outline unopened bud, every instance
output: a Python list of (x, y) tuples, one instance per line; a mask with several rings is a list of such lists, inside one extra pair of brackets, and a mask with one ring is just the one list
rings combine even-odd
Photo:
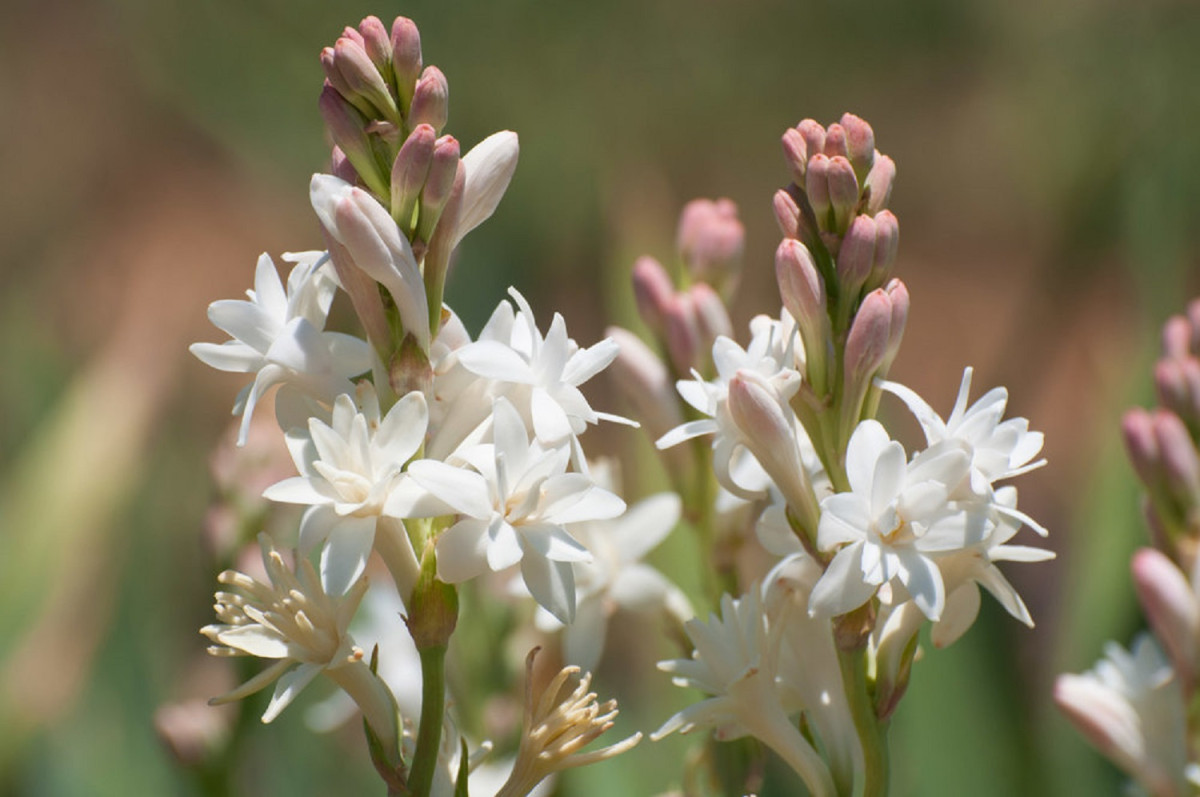
[(1193, 442), (1182, 420), (1173, 413), (1165, 410), (1156, 410), (1152, 416), (1166, 485), (1184, 515), (1200, 506), (1200, 460)]
[(829, 126), (826, 131), (824, 153), (831, 158), (837, 156), (848, 157), (846, 130), (839, 124), (835, 123)]
[(774, 194), (773, 205), (778, 226), (785, 238), (796, 239), (800, 238), (800, 220), (801, 212), (795, 200), (786, 190), (780, 189)]
[(1192, 354), (1200, 356), (1200, 298), (1190, 300), (1185, 311), (1191, 330), (1190, 350)]
[(721, 289), (735, 282), (740, 267), (744, 244), (745, 230), (738, 217), (736, 205), (729, 199), (712, 200), (698, 199), (688, 203), (681, 214), (677, 236), (678, 249), (693, 279), (710, 284)]
[(362, 103), (362, 98), (356, 96), (341, 73), (337, 65), (334, 48), (327, 46), (322, 49), (319, 60), (327, 81), (343, 98), (350, 102), (357, 100)]
[(910, 308), (910, 296), (904, 283), (898, 279), (892, 279), (884, 289), (891, 302), (891, 314), (889, 334), (889, 341), (883, 364), (879, 370), (885, 374), (899, 352), (905, 330)]
[(870, 289), (883, 284), (890, 278), (898, 251), (899, 237), (898, 219), (889, 210), (883, 210), (874, 217), (876, 236), (873, 268), (865, 286)]
[(401, 147), (393, 164), (391, 175), (391, 211), (394, 219), (406, 230), (410, 230), (415, 207), (425, 185), (433, 159), (436, 133), (430, 125), (417, 125)]
[(856, 303), (860, 292), (873, 270), (877, 236), (875, 220), (870, 217), (864, 215), (855, 217), (848, 229), (837, 256), (836, 269), (840, 288), (839, 300), (844, 306), (851, 307)]
[(794, 239), (784, 239), (777, 249), (775, 261), (776, 273), (779, 290), (785, 308), (802, 326), (806, 319), (826, 316), (826, 297), (824, 285), (810, 252), (804, 244)]
[(431, 125), (439, 135), (448, 120), (448, 83), (443, 73), (434, 65), (425, 68), (415, 86), (408, 118), (410, 126), (424, 123)]
[(846, 230), (856, 210), (859, 198), (859, 185), (849, 160), (842, 156), (835, 156), (829, 159), (828, 177), (829, 195), (835, 218), (835, 231), (842, 233)]
[(844, 373), (841, 433), (847, 441), (860, 419), (863, 402), (874, 377), (886, 360), (892, 340), (891, 328), (893, 308), (890, 295), (883, 289), (877, 289), (867, 294), (852, 321), (847, 338), (844, 359)]
[(792, 174), (794, 183), (799, 186), (804, 186), (808, 159), (808, 150), (806, 141), (797, 128), (788, 128), (783, 135), (781, 141), (786, 162)]
[(1134, 408), (1127, 411), (1122, 418), (1122, 434), (1129, 459), (1141, 482), (1153, 492), (1162, 487), (1161, 466), (1161, 457), (1151, 414), (1143, 408)]
[(1158, 639), (1172, 660), (1176, 671), (1190, 690), (1200, 667), (1200, 601), (1184, 573), (1164, 553), (1152, 548), (1142, 548), (1130, 559), (1134, 585), (1145, 614)]
[(864, 119), (849, 113), (842, 115), (840, 123), (845, 132), (847, 156), (860, 183), (865, 181), (873, 165), (875, 149), (874, 134), (870, 125)]
[(805, 192), (815, 215), (820, 230), (831, 229), (830, 214), (832, 208), (829, 179), (830, 175), (830, 159), (822, 153), (818, 153), (810, 158), (806, 175)]
[(358, 178), (357, 172), (340, 147), (334, 146), (331, 151), (330, 162), (330, 173), (348, 183), (353, 184), (357, 182)]
[(362, 35), (357, 29), (350, 26), (345, 26), (339, 38), (347, 39), (362, 47), (365, 45), (365, 41)]
[(649, 256), (641, 256), (634, 264), (631, 276), (634, 295), (641, 320), (658, 336), (664, 335), (664, 320), (667, 309), (675, 294), (674, 286), (664, 267), (655, 259)]
[(319, 110), (333, 141), (354, 167), (363, 183), (380, 196), (388, 196), (387, 184), (373, 154), (365, 129), (367, 121), (330, 83), (326, 83), (319, 98)]
[(385, 81), (391, 71), (392, 51), (388, 30), (377, 16), (369, 15), (363, 19), (359, 26), (358, 31), (361, 35), (361, 43), (366, 53), (381, 75), (385, 76)]
[(443, 136), (435, 142), (432, 155), (432, 160), (424, 189), (421, 194), (417, 236), (419, 240), (429, 242), (452, 190), (460, 164), (460, 145), (453, 136)]
[(1166, 358), (1181, 359), (1187, 357), (1190, 353), (1192, 337), (1192, 329), (1187, 319), (1182, 316), (1171, 316), (1164, 324), (1162, 334), (1162, 343), (1163, 353)]
[(667, 369), (661, 361), (642, 340), (627, 330), (611, 326), (604, 334), (617, 342), (619, 349), (610, 369), (618, 386), (635, 411), (634, 417), (639, 420), (653, 439), (657, 439), (683, 422), (677, 395)]
[(696, 310), (690, 294), (679, 294), (672, 296), (665, 309), (663, 320), (664, 326), (664, 335), (668, 352), (676, 374), (687, 374), (696, 367), (702, 345)]
[(377, 118), (381, 117), (396, 124), (401, 120), (394, 100), (383, 77), (362, 44), (344, 37), (337, 40), (334, 47), (335, 65), (351, 92), (365, 98), (375, 109), (376, 113), (367, 115)]
[(818, 154), (824, 153), (826, 134), (825, 128), (819, 123), (812, 119), (804, 119), (795, 127), (805, 140), (810, 159)]
[(393, 23), (390, 38), (392, 53), (392, 67), (395, 74), (397, 93), (402, 107), (407, 115), (413, 97), (414, 88), (423, 68), (420, 35), (417, 26), (411, 19), (404, 17), (397, 17)]
[(866, 178), (865, 187), (869, 194), (866, 211), (874, 216), (886, 207), (889, 201), (896, 172), (895, 162), (889, 157), (881, 154), (876, 154), (873, 165)]
[(694, 283), (688, 291), (694, 309), (699, 340), (697, 360), (703, 361), (706, 368), (710, 363), (713, 343), (721, 336), (732, 338), (733, 332), (728, 310), (719, 295), (707, 283)]

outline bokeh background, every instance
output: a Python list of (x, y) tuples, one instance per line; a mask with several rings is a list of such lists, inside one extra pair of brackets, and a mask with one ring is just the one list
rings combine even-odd
[[(160, 703), (211, 693), (197, 628), (210, 620), (215, 567), (201, 534), (212, 488), (208, 454), (226, 426), (239, 379), (209, 372), (185, 352), (189, 341), (221, 339), (205, 320), (205, 305), (248, 288), (256, 255), (321, 246), (307, 202), (308, 179), (328, 155), (315, 100), (322, 80), (316, 53), (365, 14), (412, 16), (421, 27), (427, 63), (439, 64), (451, 81), (451, 131), (467, 146), (505, 127), (521, 134), (521, 166), (495, 218), (467, 238), (446, 296), (475, 331), (510, 283), (521, 288), (544, 318), (560, 309), (580, 342), (595, 341), (610, 322), (632, 323), (627, 273), (636, 254), (672, 257), (676, 213), (693, 196), (728, 196), (738, 203), (748, 234), (744, 284), (733, 311), (739, 331), (756, 311), (774, 312), (772, 192), (788, 180), (777, 136), (806, 115), (828, 124), (848, 109), (868, 119), (900, 170), (892, 205), (904, 229), (898, 269), (913, 294), (913, 318), (893, 375), (947, 410), (964, 365), (976, 366), (976, 386), (1008, 385), (1012, 410), (1046, 432), (1049, 467), (1020, 481), (1023, 507), (1051, 529), (1056, 563), (1008, 568), (1039, 621), (1031, 633), (987, 601), (976, 629), (947, 651), (927, 651), (893, 725), (896, 795), (1115, 795), (1121, 779), (1075, 735), (1049, 702), (1054, 673), (1090, 667), (1109, 637), (1126, 644), (1140, 625), (1126, 564), (1144, 535), (1137, 494), (1117, 436), (1121, 408), (1152, 402), (1149, 373), (1161, 321), (1200, 289), (1200, 4), (1186, 0), (806, 2), (641, 0), (583, 3), (488, 0), (329, 3), (316, 0), (7, 0), (0, 8), (0, 623), (0, 795), (190, 795), (228, 792), (174, 762), (151, 721)], [(249, 729), (234, 793), (312, 795), (380, 792), (355, 737), (314, 737), (295, 708), (270, 727)], [(677, 782), (687, 744), (652, 745), (563, 781), (562, 794), (654, 794)], [(626, 726), (651, 730), (687, 697), (648, 668), (658, 650), (650, 639), (631, 662), (610, 654), (597, 675), (600, 691), (626, 697)], [(615, 452), (636, 448), (623, 431), (605, 431), (589, 445)], [(597, 383), (595, 404), (615, 409), (615, 390)], [(654, 488), (654, 469), (643, 467), (635, 495)]]

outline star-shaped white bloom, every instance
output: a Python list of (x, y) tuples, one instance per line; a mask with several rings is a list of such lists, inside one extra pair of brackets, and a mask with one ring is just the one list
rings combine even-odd
[(321, 557), (321, 578), (326, 590), (335, 593), (343, 591), (361, 575), (374, 543), (377, 521), (381, 516), (400, 517), (404, 514), (397, 505), (407, 503), (399, 488), (404, 465), (418, 450), (425, 437), (428, 416), (424, 396), (416, 391), (403, 397), (381, 419), (378, 398), (368, 382), (360, 389), (361, 410), (346, 393), (336, 398), (331, 425), (312, 417), (306, 430), (296, 429), (288, 433), (288, 444), (301, 475), (287, 479), (269, 487), (263, 494), (273, 501), (309, 505), (300, 527), (300, 547), (302, 554), (325, 542)]
[(1114, 643), (1105, 645), (1105, 657), (1090, 671), (1079, 675), (1061, 674), (1055, 684), (1054, 697), (1057, 704), (1091, 743), (1153, 795), (1181, 795), (1193, 793), (1188, 785), (1188, 740), (1184, 698), (1179, 681), (1152, 635), (1144, 634), (1135, 639), (1131, 652)]
[(659, 662), (659, 669), (672, 674), (675, 685), (699, 689), (711, 696), (671, 716), (650, 738), (658, 740), (675, 731), (687, 733), (700, 727), (715, 726), (718, 739), (731, 739), (750, 734), (776, 751), (803, 779), (813, 795), (832, 795), (836, 793), (828, 767), (788, 717), (783, 704), (783, 692), (777, 678), (779, 635), (770, 633), (760, 594), (760, 587), (755, 583), (746, 595), (736, 600), (725, 594), (721, 602), (721, 616), (711, 615), (707, 624), (695, 618), (684, 627), (695, 648), (692, 658)]
[(848, 443), (846, 467), (851, 491), (829, 496), (822, 501), (817, 543), (822, 551), (839, 549), (812, 593), (810, 610), (835, 616), (857, 608), (870, 599), (881, 586), (897, 579), (929, 619), (938, 620), (945, 605), (945, 585), (933, 556), (965, 547), (983, 519), (949, 505), (949, 490), (965, 477), (969, 463), (968, 453), (949, 443), (924, 451), (909, 464), (903, 446), (891, 440), (880, 423), (869, 419), (858, 426)]
[(879, 387), (894, 394), (904, 402), (921, 425), (929, 446), (951, 440), (958, 441), (971, 456), (969, 481), (965, 486), (976, 496), (987, 496), (992, 483), (1025, 473), (1046, 464), (1045, 459), (1033, 460), (1043, 446), (1043, 433), (1029, 431), (1029, 421), (1024, 418), (1014, 418), (1001, 422), (1007, 402), (1007, 390), (1002, 387), (993, 388), (967, 408), (973, 370), (969, 366), (964, 371), (956, 401), (949, 418), (943, 420), (928, 403), (909, 388), (894, 382), (881, 382)]
[(587, 474), (565, 471), (571, 454), (566, 446), (546, 448), (537, 439), (531, 440), (518, 410), (503, 397), (495, 401), (492, 426), (493, 441), (459, 452), (456, 456), (471, 467), (459, 467), (433, 460), (418, 460), (407, 469), (415, 483), (460, 515), (460, 519), (437, 538), (438, 577), (448, 583), (462, 583), (488, 570), (499, 571), (520, 563), (523, 580), (536, 601), (562, 622), (571, 623), (576, 609), (575, 581), (572, 564), (591, 560), (591, 553), (567, 532), (565, 526), (584, 521), (612, 518), (622, 514), (626, 504), (615, 494), (596, 486)]
[[(681, 590), (656, 569), (639, 560), (661, 543), (677, 525), (681, 511), (680, 497), (673, 493), (661, 493), (637, 502), (618, 518), (583, 522), (571, 531), (593, 555), (592, 561), (575, 564), (577, 607), (575, 622), (563, 628), (563, 654), (566, 661), (590, 672), (594, 670), (603, 652), (609, 621), (618, 609), (640, 611), (664, 608), (683, 622), (693, 616), (690, 604)], [(597, 482), (607, 489), (612, 488), (610, 469), (602, 462), (589, 468)], [(536, 621), (543, 630), (553, 631), (563, 626), (548, 614), (539, 611)]]
[(495, 381), (502, 395), (518, 409), (543, 446), (552, 446), (573, 441), (590, 425), (605, 420), (636, 424), (622, 417), (594, 411), (578, 387), (609, 365), (617, 355), (619, 346), (609, 338), (583, 350), (568, 336), (564, 319), (557, 312), (545, 337), (539, 331), (531, 308), (520, 293), (510, 287), (509, 293), (520, 309), (515, 314), (508, 302), (501, 302), (476, 341), (456, 350), (457, 359), (470, 373)]
[(371, 368), (371, 351), (364, 341), (345, 334), (322, 331), (337, 284), (327, 267), (323, 253), (284, 254), (284, 259), (296, 263), (289, 276), (286, 293), (271, 258), (264, 253), (257, 262), (254, 290), (248, 292), (249, 301), (224, 300), (211, 303), (208, 312), (211, 322), (234, 338), (222, 344), (194, 343), (189, 349), (197, 358), (220, 371), (255, 373), (254, 381), (240, 392), (233, 411), (243, 413), (238, 443), (244, 444), (255, 405), (270, 386), (287, 383), (320, 401), (331, 402), (339, 393), (352, 391), (350, 378)]

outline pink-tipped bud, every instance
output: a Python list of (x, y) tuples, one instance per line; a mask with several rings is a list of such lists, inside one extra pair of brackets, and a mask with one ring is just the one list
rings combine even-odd
[(846, 130), (839, 124), (835, 123), (829, 126), (826, 131), (824, 153), (831, 158), (837, 156), (848, 157)]
[(443, 73), (434, 65), (425, 68), (415, 86), (408, 119), (409, 125), (429, 124), (440, 134), (448, 119), (448, 83)]
[(641, 256), (634, 264), (631, 275), (633, 290), (639, 314), (644, 323), (657, 335), (664, 336), (664, 320), (667, 309), (675, 294), (675, 288), (664, 267), (655, 259), (649, 256)]
[(663, 315), (664, 335), (668, 352), (676, 374), (687, 374), (699, 364), (702, 343), (696, 309), (690, 294), (676, 294), (669, 300)]
[(433, 159), (436, 136), (434, 129), (428, 125), (417, 125), (401, 147), (393, 163), (391, 175), (391, 209), (393, 217), (406, 231), (410, 229), (414, 209), (426, 182)]
[(853, 169), (848, 159), (842, 156), (835, 156), (829, 159), (828, 180), (830, 202), (833, 208), (836, 225), (834, 229), (840, 233), (845, 231), (854, 215), (859, 198), (859, 185)]
[(728, 199), (710, 200), (697, 198), (687, 204), (681, 214), (677, 236), (677, 246), (684, 262), (694, 280), (711, 284), (721, 289), (735, 282), (740, 268), (744, 246), (745, 230), (738, 217), (736, 204)]
[(825, 128), (819, 123), (812, 119), (804, 119), (795, 127), (805, 140), (810, 158), (824, 152), (826, 133)]
[(1190, 353), (1193, 331), (1188, 319), (1182, 316), (1172, 316), (1165, 322), (1162, 332), (1162, 345), (1164, 357), (1178, 359), (1186, 358)]
[(889, 157), (881, 154), (876, 154), (873, 165), (866, 178), (865, 187), (869, 194), (867, 205), (867, 212), (875, 216), (886, 207), (889, 201), (896, 172), (895, 162)]
[(354, 167), (363, 183), (380, 196), (387, 196), (387, 184), (375, 159), (365, 129), (367, 121), (331, 84), (326, 83), (319, 98), (319, 109), (330, 135), (334, 142)]
[(420, 210), (417, 236), (419, 240), (428, 242), (450, 195), (454, 184), (461, 159), (459, 142), (453, 136), (443, 136), (435, 142), (428, 176), (420, 198)]
[(1194, 682), (1200, 665), (1200, 601), (1184, 573), (1164, 553), (1152, 548), (1142, 548), (1133, 555), (1131, 565), (1134, 585), (1146, 616), (1158, 639), (1172, 660), (1175, 669), (1189, 689)]
[(357, 29), (347, 25), (343, 30), (339, 38), (347, 39), (361, 47), (365, 46), (365, 41), (363, 36)]
[(1188, 361), (1184, 359), (1167, 358), (1156, 362), (1154, 369), (1154, 378), (1156, 390), (1160, 403), (1165, 407), (1182, 416), (1186, 416), (1190, 401), (1188, 380), (1183, 368)]
[(421, 74), (423, 65), (420, 36), (417, 26), (411, 19), (404, 17), (397, 17), (393, 23), (390, 38), (392, 53), (392, 67), (395, 74), (397, 92), (403, 109), (407, 113), (412, 100), (415, 85)]
[(1127, 411), (1122, 418), (1122, 434), (1129, 459), (1141, 482), (1152, 492), (1162, 489), (1161, 456), (1154, 428), (1154, 422), (1151, 414), (1143, 408), (1134, 408)]
[(1167, 487), (1185, 515), (1188, 511), (1200, 507), (1200, 457), (1183, 421), (1173, 413), (1165, 410), (1156, 410), (1152, 415), (1161, 463)]
[(378, 17), (371, 15), (364, 18), (360, 24), (358, 30), (361, 35), (363, 48), (380, 73), (386, 76), (391, 71), (392, 49), (388, 30)]
[(338, 68), (334, 48), (327, 46), (322, 49), (319, 58), (320, 64), (328, 82), (339, 94), (348, 99), (355, 95)]
[(804, 186), (808, 159), (808, 150), (806, 141), (797, 128), (788, 128), (783, 135), (781, 141), (786, 162), (790, 170), (795, 184), (799, 186)]
[(334, 146), (331, 151), (330, 162), (330, 169), (329, 173), (351, 184), (355, 184), (358, 179), (358, 174), (340, 147)]
[(871, 217), (863, 215), (855, 217), (847, 232), (837, 256), (836, 270), (841, 291), (840, 300), (852, 304), (857, 300), (859, 293), (873, 270), (877, 240), (876, 223)]
[(781, 232), (785, 238), (796, 239), (800, 238), (800, 224), (801, 212), (796, 202), (787, 190), (781, 189), (774, 194), (773, 203), (776, 220)]
[(392, 122), (399, 122), (400, 118), (395, 102), (381, 73), (362, 45), (348, 38), (344, 37), (338, 39), (334, 47), (334, 55), (335, 65), (350, 91), (368, 101), (375, 111), (372, 118), (382, 118)]
[(849, 113), (842, 115), (840, 123), (845, 132), (847, 156), (859, 181), (864, 182), (874, 163), (875, 144), (873, 129), (864, 119)]
[(1192, 354), (1200, 356), (1200, 298), (1190, 301), (1186, 308), (1186, 314), (1191, 330), (1191, 338), (1190, 349)]
[(643, 341), (627, 330), (610, 326), (605, 335), (618, 343), (618, 353), (611, 366), (610, 370), (620, 390), (635, 410), (634, 418), (638, 419), (653, 439), (657, 439), (683, 422), (678, 399), (673, 383), (666, 367)]
[(885, 289), (877, 289), (867, 294), (852, 322), (847, 338), (845, 353), (845, 365), (846, 395), (854, 395), (856, 386), (864, 389), (874, 374), (884, 362), (892, 342), (891, 328), (893, 311), (891, 296)]
[(713, 343), (721, 336), (732, 338), (733, 333), (732, 324), (726, 306), (721, 298), (712, 287), (705, 283), (694, 283), (688, 291), (694, 309), (699, 340), (698, 349), (698, 358), (706, 364), (711, 354)]
[(786, 403), (799, 387), (798, 375), (770, 380), (751, 369), (739, 370), (729, 383), (727, 407), (744, 443), (778, 488), (804, 528), (816, 529), (819, 519), (819, 511), (808, 474), (803, 465), (795, 430), (794, 416)]
[(824, 285), (811, 254), (804, 244), (794, 239), (784, 239), (777, 249), (775, 260), (776, 273), (779, 290), (784, 306), (797, 322), (803, 324), (805, 320), (826, 316), (826, 297)]
[(874, 256), (874, 266), (867, 282), (868, 289), (884, 284), (890, 278), (898, 251), (899, 237), (898, 219), (889, 210), (884, 210), (874, 217), (876, 233), (876, 242)]
[(880, 375), (885, 374), (898, 354), (902, 341), (910, 308), (910, 296), (904, 283), (898, 279), (892, 279), (884, 289), (891, 302), (891, 314), (888, 345), (884, 360), (880, 368)]
[(830, 212), (832, 208), (829, 182), (830, 176), (830, 159), (822, 153), (818, 153), (810, 158), (806, 175), (805, 190), (809, 203), (813, 210), (820, 230), (826, 230), (831, 228), (830, 219)]

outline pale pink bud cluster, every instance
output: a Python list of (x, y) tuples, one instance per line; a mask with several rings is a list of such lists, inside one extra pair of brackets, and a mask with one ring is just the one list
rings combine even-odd
[(707, 199), (694, 199), (686, 205), (680, 217), (677, 238), (678, 251), (693, 281), (710, 284), (724, 295), (729, 295), (735, 286), (739, 275), (744, 247), (745, 230), (738, 217), (737, 207), (731, 200), (723, 198), (715, 201)]

